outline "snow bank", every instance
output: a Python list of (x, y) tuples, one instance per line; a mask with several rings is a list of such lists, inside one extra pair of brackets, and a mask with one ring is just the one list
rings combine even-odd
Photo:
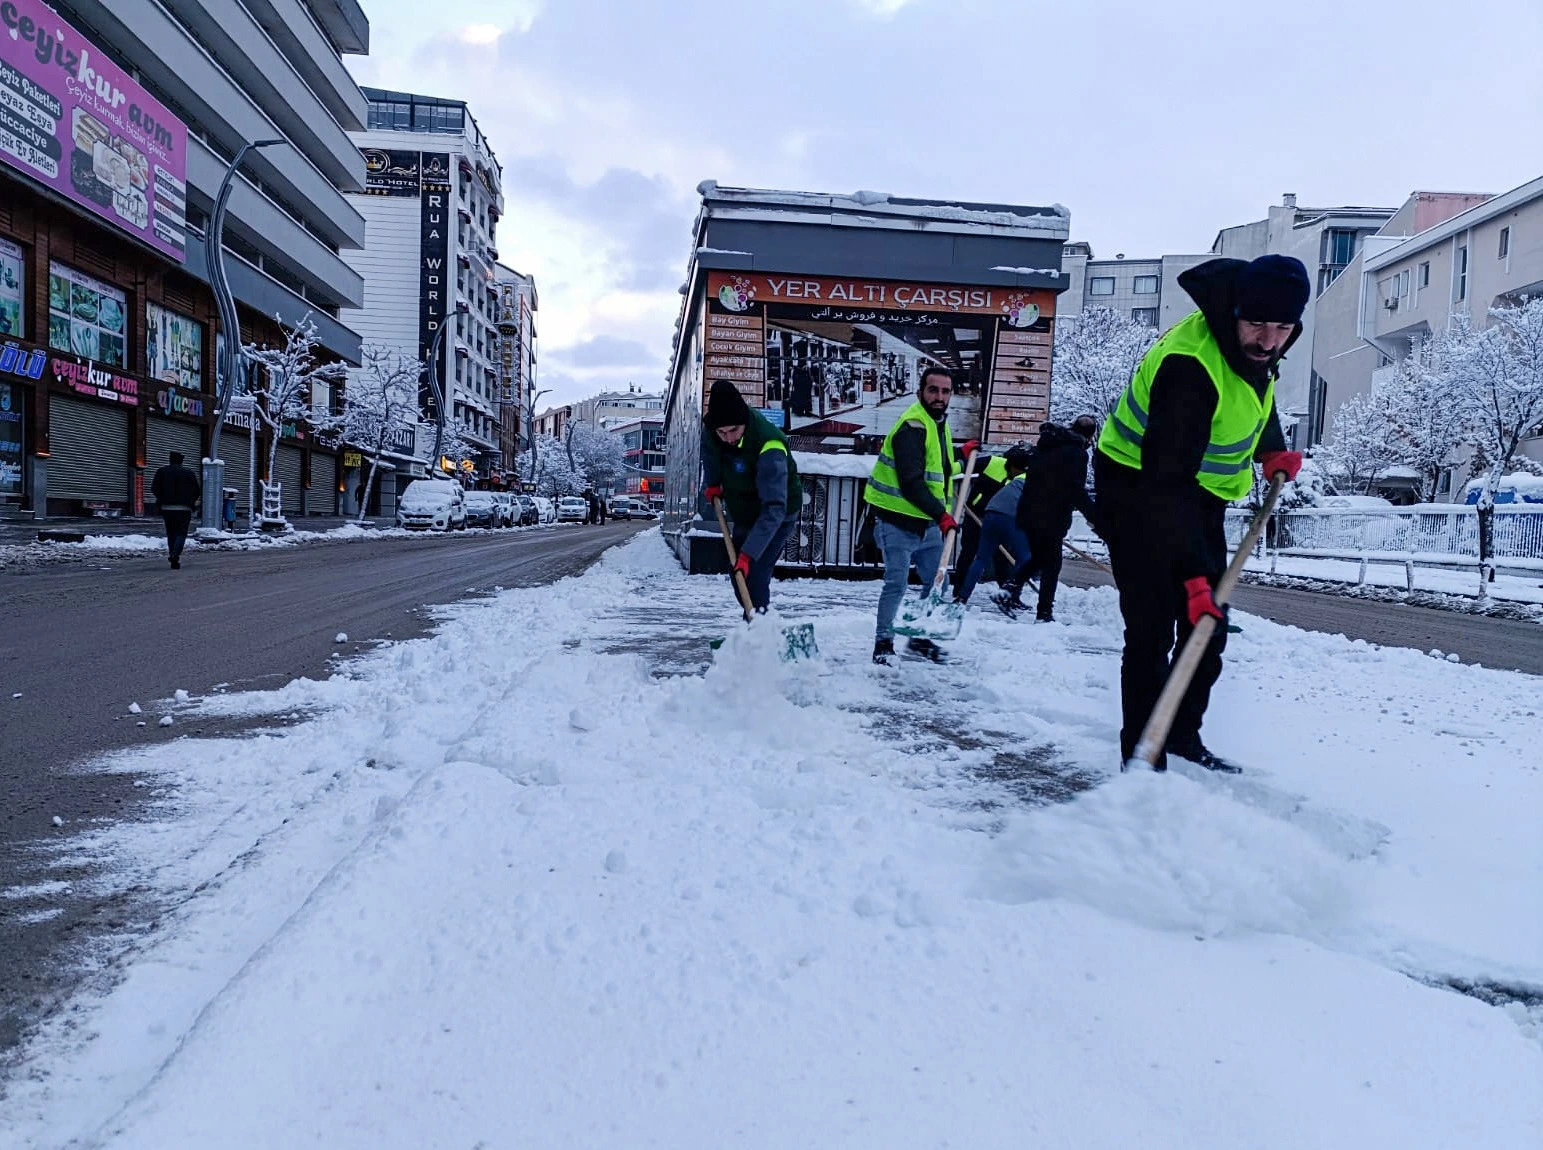
[[(123, 858), (123, 882), (150, 882), (177, 900), (105, 998), (87, 1002), (31, 1049), (0, 1119), (0, 1141), (123, 1147), (718, 1146), (1533, 1147), (1543, 1132), (1543, 1054), (1525, 1002), (1506, 1010), (1430, 984), (1461, 977), (1511, 987), (1543, 986), (1542, 851), (1538, 842), (1537, 681), (1244, 619), (1207, 725), (1209, 740), (1251, 767), (1242, 778), (1114, 773), (1119, 631), (1112, 591), (1063, 592), (1057, 626), (1031, 626), (973, 613), (950, 666), (870, 664), (873, 584), (779, 583), (778, 615), (744, 626), (721, 578), (685, 576), (652, 531), (607, 555), (586, 577), (453, 610), (439, 635), (379, 650), (351, 664), (351, 677), (290, 684), (276, 701), (326, 712), (317, 720), (251, 739), (167, 744), (118, 763), (159, 773), (176, 798), (164, 821), (117, 829), (89, 845)], [(781, 623), (813, 619), (824, 655), (812, 664), (779, 662)]]

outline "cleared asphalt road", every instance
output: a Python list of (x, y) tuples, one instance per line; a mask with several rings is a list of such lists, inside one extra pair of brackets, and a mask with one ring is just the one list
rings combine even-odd
[[(1379, 602), (1287, 588), (1239, 584), (1232, 600), (1245, 612), (1309, 630), (1344, 635), (1382, 645), (1454, 653), (1464, 662), (1543, 675), (1543, 627), (1534, 622), (1502, 619), (1397, 603)], [(1112, 585), (1112, 579), (1089, 563), (1068, 559), (1063, 570), (1063, 581), (1078, 587)]]
[[(61, 842), (71, 825), (134, 813), (140, 795), (131, 776), (72, 771), (70, 767), (109, 751), (218, 729), (214, 723), (159, 728), (154, 704), (181, 687), (200, 695), (223, 683), (231, 689), (275, 688), (299, 676), (324, 677), (333, 658), (386, 638), (408, 639), (433, 627), (430, 608), (501, 587), (533, 586), (583, 571), (604, 550), (644, 527), (640, 522), (524, 531), (341, 543), (314, 543), (274, 551), (186, 554), (181, 571), (168, 570), (164, 557), (140, 556), (0, 571), (0, 890), (47, 879), (78, 882), (77, 897), (49, 896), (46, 911), (64, 911), (44, 920), (24, 898), (0, 902), (0, 1054), (64, 986), (58, 978), (65, 949), (86, 947), (101, 932), (130, 925), (137, 916), (125, 900), (96, 898), (85, 891), (88, 871), (44, 867), (50, 848)], [(142, 729), (126, 707), (137, 700), (145, 710)], [(349, 634), (349, 644), (333, 644), (338, 632)], [(51, 824), (55, 814), (67, 821), (62, 831)]]

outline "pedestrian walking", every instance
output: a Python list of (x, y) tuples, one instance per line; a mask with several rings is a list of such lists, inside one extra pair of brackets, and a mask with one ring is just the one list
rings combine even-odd
[[(953, 392), (953, 375), (947, 369), (934, 365), (923, 370), (915, 401), (902, 413), (885, 438), (864, 494), (874, 519), (874, 538), (884, 557), (884, 580), (878, 604), (873, 661), (887, 664), (894, 655), (894, 621), (908, 585), (910, 568), (915, 565), (925, 594), (931, 590), (943, 552), (944, 534), (959, 528), (946, 504), (955, 472), (955, 450), (946, 414)], [(911, 638), (906, 645), (909, 652), (940, 662), (945, 652), (931, 639)], [(972, 439), (961, 446), (966, 457), (980, 445)]]
[(1063, 542), (1071, 526), (1073, 511), (1080, 511), (1091, 524), (1096, 524), (1094, 504), (1087, 490), (1088, 449), (1098, 427), (1095, 416), (1079, 416), (1069, 429), (1053, 423), (1042, 424), (1037, 446), (1025, 473), (1024, 494), (1017, 508), (1017, 524), (1024, 533), (1033, 558), (1007, 589), (1013, 610), (1022, 609), (1021, 591), (1024, 580), (1039, 577), (1036, 621), (1053, 622), (1053, 607), (1063, 560)]
[(753, 606), (758, 611), (767, 610), (774, 567), (795, 527), (802, 502), (802, 486), (784, 434), (757, 411), (752, 411), (731, 380), (717, 380), (712, 384), (705, 418), (701, 452), (704, 474), (703, 497), (710, 503), (722, 499), (733, 525), (731, 537), (736, 550), (735, 569), (745, 580)]
[[(1227, 562), (1224, 520), (1226, 505), (1249, 494), (1256, 459), (1268, 475), (1297, 476), (1302, 456), (1286, 448), (1275, 406), (1274, 387), (1280, 361), (1301, 333), (1301, 316), (1312, 289), (1304, 265), (1292, 257), (1269, 255), (1254, 260), (1214, 259), (1187, 270), (1178, 281), (1199, 307), (1150, 348), (1100, 433), (1094, 467), (1098, 525), (1107, 543), (1125, 628), (1121, 675), (1122, 711), (1121, 762), (1129, 760), (1166, 679), (1175, 642), (1181, 647), (1202, 616), (1224, 619), (1212, 591)], [(1239, 769), (1205, 748), (1200, 731), (1212, 688), (1221, 674), (1227, 628), (1218, 626), (1184, 695), (1156, 769), (1164, 770), (1169, 751), (1210, 770), (1233, 772)]]
[(1019, 525), (1019, 509), (1026, 492), (1024, 474), (1034, 454), (1025, 446), (1014, 446), (1001, 458), (1004, 480), (983, 510), (978, 551), (958, 586), (955, 600), (966, 603), (989, 566), (1001, 558), (1000, 549), (1005, 548), (1014, 558), (1006, 586), (996, 599), (1003, 612), (1011, 616), (1015, 613), (1008, 600), (1016, 598), (1016, 589), (1021, 586), (1031, 564), (1031, 544)]
[(168, 464), (156, 470), (152, 480), (151, 492), (165, 528), (170, 568), (180, 570), (180, 562), (194, 509), (198, 506), (201, 495), (201, 485), (197, 474), (183, 465), (184, 456), (179, 451), (168, 452)]

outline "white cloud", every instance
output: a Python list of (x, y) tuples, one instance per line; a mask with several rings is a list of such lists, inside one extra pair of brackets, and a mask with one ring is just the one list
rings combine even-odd
[(909, 4), (913, 0), (856, 0), (858, 7), (872, 14), (885, 19), (892, 17)]

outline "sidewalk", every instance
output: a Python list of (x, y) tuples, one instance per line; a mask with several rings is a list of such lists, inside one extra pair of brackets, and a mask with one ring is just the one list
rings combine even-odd
[[(79, 531), (91, 536), (162, 535), (164, 531), (161, 519), (155, 516), (105, 518), (61, 516), (31, 520), (0, 520), (0, 546), (36, 543), (40, 531)], [(296, 516), (289, 521), (297, 531), (323, 532), (356, 522), (354, 517), (330, 516)], [(394, 526), (390, 517), (367, 517), (366, 525), (382, 529)], [(238, 533), (244, 533), (245, 520), (238, 520)]]

